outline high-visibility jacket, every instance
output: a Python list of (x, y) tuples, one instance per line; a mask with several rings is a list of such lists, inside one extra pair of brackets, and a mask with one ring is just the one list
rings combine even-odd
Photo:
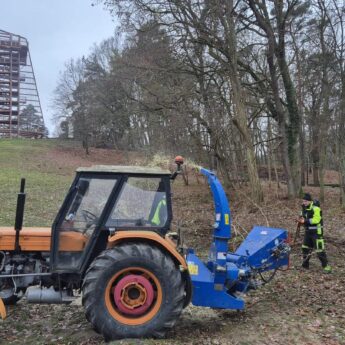
[(155, 212), (151, 221), (154, 224), (158, 226), (162, 226), (165, 225), (161, 223), (165, 223), (166, 219), (161, 219), (161, 213), (165, 214), (166, 216), (166, 212), (161, 212), (161, 211), (165, 211), (166, 207), (166, 200), (164, 199), (162, 199), (158, 204)]
[(320, 207), (313, 204), (313, 202), (308, 206), (306, 207), (302, 206), (302, 210), (301, 215), (305, 220), (304, 226), (305, 226), (307, 232), (319, 235), (319, 236), (323, 236), (323, 226), (322, 211)]

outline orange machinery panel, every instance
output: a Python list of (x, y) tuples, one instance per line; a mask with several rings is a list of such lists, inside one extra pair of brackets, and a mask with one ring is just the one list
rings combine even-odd
[[(51, 228), (23, 228), (20, 232), (19, 244), (22, 251), (28, 251), (32, 252), (36, 251), (43, 252), (49, 252), (51, 244)], [(59, 250), (68, 252), (71, 251), (82, 251), (87, 243), (88, 239), (85, 235), (74, 231), (63, 231), (60, 233), (59, 246)], [(5, 251), (11, 251), (15, 249), (15, 229), (8, 227), (0, 228), (0, 250)]]

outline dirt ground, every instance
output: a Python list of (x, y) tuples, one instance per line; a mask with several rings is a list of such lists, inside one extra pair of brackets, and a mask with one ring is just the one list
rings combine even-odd
[[(326, 191), (326, 200), (323, 206), (326, 232), (326, 249), (334, 273), (327, 275), (323, 274), (316, 256), (312, 256), (310, 270), (305, 271), (300, 268), (301, 260), (300, 254), (301, 236), (292, 248), (290, 269), (286, 271), (279, 271), (271, 283), (245, 296), (246, 304), (245, 310), (240, 312), (208, 309), (191, 306), (186, 308), (174, 327), (163, 340), (122, 340), (110, 344), (205, 344), (253, 345), (258, 344), (297, 344), (330, 345), (345, 344), (345, 269), (344, 265), (345, 251), (345, 213), (338, 207), (338, 189), (329, 187)], [(9, 319), (0, 322), (0, 344), (104, 344), (102, 337), (95, 333), (84, 317), (83, 309), (78, 301), (69, 306), (28, 305), (23, 299), (16, 307), (9, 308)], [(293, 234), (295, 230), (294, 220), (299, 212), (299, 201), (284, 199), (284, 185), (277, 191), (275, 185), (269, 186), (267, 182), (263, 182), (265, 191), (265, 203), (257, 207), (248, 197), (248, 186), (244, 185), (228, 190), (232, 215), (232, 238), (230, 246), (231, 251), (241, 242), (253, 225), (266, 225), (288, 229)], [(174, 220), (174, 229), (180, 226), (186, 246), (194, 247), (201, 256), (206, 256), (211, 239), (213, 218), (212, 199), (207, 185), (201, 177), (197, 179), (190, 173), (190, 186), (185, 186), (182, 180), (175, 181), (173, 186)], [(105, 150), (93, 150), (91, 156), (85, 157), (80, 149), (61, 147), (50, 149), (46, 154), (49, 159), (53, 157), (62, 174), (72, 174), (76, 166), (105, 163), (129, 164), (134, 158), (128, 154), (112, 152)], [(317, 197), (318, 188), (305, 188)], [(332, 179), (335, 174), (329, 173)], [(44, 165), (44, 160), (39, 165)], [(49, 170), (48, 166), (43, 168)]]

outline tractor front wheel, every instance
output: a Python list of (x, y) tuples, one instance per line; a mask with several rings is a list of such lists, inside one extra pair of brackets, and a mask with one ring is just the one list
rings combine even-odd
[(88, 270), (83, 283), (83, 304), (85, 308), (87, 318), (96, 330), (104, 336), (107, 341), (122, 338), (163, 337), (168, 329), (172, 328), (183, 309), (185, 285), (179, 270), (169, 255), (165, 253), (156, 246), (144, 243), (130, 242), (105, 251), (98, 257), (94, 261)]

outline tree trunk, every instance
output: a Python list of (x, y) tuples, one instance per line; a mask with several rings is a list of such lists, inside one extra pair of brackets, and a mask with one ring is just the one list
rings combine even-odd
[(268, 141), (267, 146), (267, 159), (268, 171), (269, 187), (271, 187), (272, 177), (271, 168), (272, 170), (272, 145), (271, 141), (272, 137), (272, 131), (270, 118), (268, 118), (267, 131), (267, 137)]
[[(299, 47), (298, 46), (293, 35), (292, 35), (294, 47), (296, 58), (297, 80), (297, 93), (298, 107), (301, 113), (300, 115), (302, 120), (303, 116), (303, 92), (301, 70), (301, 64)], [(303, 122), (301, 119), (300, 124), (300, 131), (299, 135), (300, 141), (300, 148), (301, 170), (301, 186), (305, 186), (306, 183), (305, 174), (306, 169), (305, 164), (305, 136)]]
[(89, 136), (90, 135), (86, 134), (82, 141), (82, 145), (85, 151), (86, 155), (89, 155), (90, 151), (89, 153)]
[(313, 170), (313, 184), (317, 186), (321, 185), (320, 184), (319, 177), (320, 157), (319, 152), (320, 147), (316, 142), (315, 145), (317, 147), (314, 147), (311, 153), (312, 158)]
[[(275, 12), (275, 19), (276, 23), (272, 24), (269, 13), (270, 10), (264, 1), (248, 0), (249, 4), (257, 20), (257, 24), (266, 34), (268, 46), (267, 57), (271, 79), (272, 87), (278, 120), (280, 133), (282, 137), (282, 154), (285, 172), (287, 179), (289, 197), (296, 197), (300, 191), (301, 187), (299, 145), (300, 117), (297, 102), (295, 89), (290, 74), (285, 54), (285, 42), (287, 14), (284, 10), (284, 4), (283, 0), (274, 1), (273, 4)], [(276, 58), (283, 83), (286, 98), (287, 110), (286, 115), (281, 103), (278, 82), (278, 77), (275, 64), (274, 57)], [(290, 4), (290, 11), (297, 4), (296, 3)]]
[(260, 182), (257, 168), (256, 159), (254, 151), (253, 145), (250, 134), (247, 124), (247, 118), (243, 102), (243, 98), (242, 93), (237, 82), (237, 85), (235, 79), (232, 83), (233, 93), (233, 99), (235, 107), (236, 115), (234, 119), (234, 124), (238, 129), (240, 133), (242, 138), (245, 151), (247, 170), (251, 190), (251, 194), (253, 201), (261, 203), (263, 200), (263, 193)]
[(345, 75), (342, 81), (342, 92), (341, 97), (342, 97), (339, 114), (339, 126), (338, 141), (339, 163), (339, 174), (340, 194), (340, 199), (341, 207), (345, 210), (345, 135), (344, 137), (345, 129)]
[(278, 127), (279, 133), (282, 139), (282, 144), (280, 145), (282, 158), (283, 162), (284, 172), (287, 181), (288, 195), (289, 198), (292, 198), (296, 196), (296, 191), (291, 170), (291, 166), (289, 158), (288, 137), (286, 125), (286, 115), (281, 102), (280, 97), (278, 81), (277, 73), (276, 68), (274, 62), (274, 43), (270, 38), (268, 44), (267, 56), (267, 60), (269, 68), (271, 83), (275, 105), (275, 109), (277, 114)]
[(241, 135), (245, 152), (247, 167), (247, 171), (250, 184), (252, 198), (254, 202), (261, 203), (264, 197), (261, 185), (259, 178), (255, 154), (252, 140), (247, 122), (247, 114), (244, 102), (244, 96), (238, 70), (237, 45), (235, 25), (233, 15), (233, 8), (234, 10), (233, 0), (230, 0), (225, 2), (227, 13), (226, 21), (223, 20), (223, 25), (226, 30), (225, 40), (227, 41), (228, 53), (230, 58), (228, 63), (229, 77), (231, 83), (235, 115), (233, 121)]
[(294, 196), (296, 196), (300, 193), (301, 189), (301, 180), (300, 159), (299, 136), (301, 123), (296, 97), (295, 89), (292, 81), (290, 75), (286, 61), (285, 56), (282, 56), (282, 52), (277, 52), (276, 55), (278, 60), (278, 64), (281, 72), (284, 85), (287, 103), (287, 107), (289, 115), (289, 123), (287, 127), (288, 141), (288, 156), (291, 168), (292, 182), (294, 185)]

